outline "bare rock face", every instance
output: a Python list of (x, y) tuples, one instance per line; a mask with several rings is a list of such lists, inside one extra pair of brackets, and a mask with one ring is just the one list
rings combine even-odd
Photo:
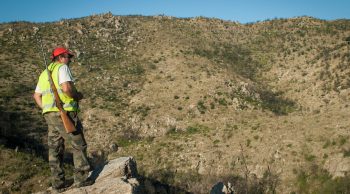
[(325, 162), (324, 167), (333, 177), (334, 178), (339, 177), (343, 177), (348, 173), (350, 172), (350, 158), (348, 157), (344, 157), (343, 154), (340, 154), (336, 155), (331, 158), (330, 158)]
[(122, 157), (108, 162), (107, 164), (99, 169), (96, 169), (91, 175), (92, 179), (96, 178), (95, 182), (93, 185), (85, 187), (72, 189), (63, 193), (67, 194), (83, 194), (89, 193), (93, 194), (93, 193), (116, 194), (134, 194), (138, 193), (139, 187), (139, 183), (137, 179), (136, 180), (137, 174), (137, 170), (136, 161), (131, 157)]
[[(95, 182), (101, 182), (108, 179), (118, 177), (124, 177), (128, 179), (131, 178), (136, 178), (138, 174), (137, 169), (136, 162), (133, 157), (122, 157), (109, 161), (103, 168), (101, 172), (97, 177)], [(95, 170), (91, 176), (93, 177), (97, 175), (94, 175)]]
[(223, 182), (219, 182), (215, 184), (212, 188), (210, 192), (210, 194), (232, 194), (236, 193), (234, 191), (233, 184), (232, 186), (230, 182), (226, 183), (228, 184), (226, 186)]
[[(138, 173), (137, 175), (137, 170), (136, 161), (131, 157), (122, 157), (110, 161), (105, 165), (95, 169), (89, 177), (96, 181), (93, 185), (84, 187), (69, 189), (62, 193), (67, 194), (94, 194), (98, 193), (109, 194), (137, 194), (141, 193), (140, 190), (140, 184), (137, 179)], [(50, 193), (49, 191), (45, 193)]]
[(96, 182), (96, 183), (90, 186), (86, 187), (72, 189), (65, 192), (63, 193), (68, 194), (93, 194), (97, 193), (112, 194), (134, 194), (139, 193), (137, 188), (139, 187), (139, 183), (138, 182), (135, 178), (127, 179), (126, 179), (122, 177), (117, 177), (119, 178), (109, 178), (105, 180), (100, 182)]

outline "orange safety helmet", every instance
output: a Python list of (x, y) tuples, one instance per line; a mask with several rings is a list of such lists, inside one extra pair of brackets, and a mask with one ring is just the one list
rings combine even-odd
[(62, 54), (67, 54), (71, 56), (72, 58), (74, 55), (74, 54), (65, 48), (63, 47), (58, 47), (54, 49), (50, 58), (51, 58), (52, 61), (55, 57), (56, 57)]

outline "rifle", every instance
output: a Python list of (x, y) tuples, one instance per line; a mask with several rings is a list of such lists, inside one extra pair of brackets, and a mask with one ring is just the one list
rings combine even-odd
[(44, 59), (45, 66), (50, 84), (51, 90), (53, 91), (55, 103), (57, 107), (59, 110), (62, 121), (65, 129), (67, 133), (71, 133), (76, 131), (76, 127), (75, 127), (73, 119), (68, 115), (67, 111), (64, 110), (63, 106), (58, 94), (57, 89), (53, 81), (50, 70), (49, 71), (46, 59), (46, 55), (44, 51), (43, 46), (41, 39), (37, 41), (40, 43), (40, 44), (42, 55)]

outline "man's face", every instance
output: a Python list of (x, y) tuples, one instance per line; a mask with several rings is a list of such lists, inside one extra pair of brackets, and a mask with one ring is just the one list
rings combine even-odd
[(67, 64), (68, 65), (71, 61), (72, 56), (67, 54), (64, 54), (59, 57), (59, 62), (62, 63)]

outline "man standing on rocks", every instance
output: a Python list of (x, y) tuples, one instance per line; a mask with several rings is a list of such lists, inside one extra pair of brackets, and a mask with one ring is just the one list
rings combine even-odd
[(65, 141), (70, 144), (73, 149), (74, 171), (74, 183), (72, 187), (80, 187), (90, 185), (92, 182), (88, 178), (88, 174), (90, 169), (90, 165), (86, 153), (87, 145), (84, 137), (82, 125), (77, 115), (79, 110), (78, 104), (79, 100), (83, 99), (83, 95), (77, 91), (69, 66), (71, 59), (74, 55), (68, 50), (62, 47), (54, 49), (51, 56), (52, 63), (48, 66), (48, 70), (50, 71), (54, 85), (56, 86), (58, 95), (63, 106), (63, 108), (74, 122), (76, 131), (69, 133), (66, 132), (63, 122), (60, 116), (59, 110), (56, 105), (53, 91), (51, 88), (48, 75), (47, 70), (43, 71), (40, 76), (33, 97), (37, 105), (43, 110), (43, 114), (48, 126), (49, 165), (51, 170), (52, 177), (51, 182), (54, 190), (62, 190), (69, 186), (65, 178), (65, 173), (63, 169), (64, 149), (64, 145)]

